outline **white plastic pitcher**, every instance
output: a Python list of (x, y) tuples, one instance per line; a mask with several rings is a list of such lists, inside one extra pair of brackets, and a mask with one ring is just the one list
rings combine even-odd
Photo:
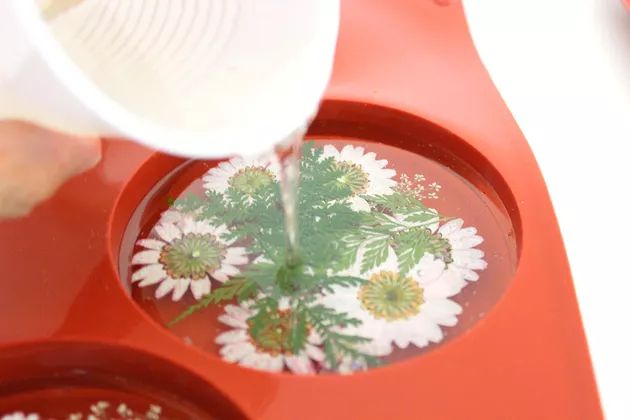
[(331, 73), (339, 21), (339, 0), (0, 0), (0, 118), (25, 119), (57, 130), (81, 134), (126, 137), (170, 153), (194, 157), (218, 157), (233, 154), (252, 154), (268, 150), (307, 122), (315, 113)]

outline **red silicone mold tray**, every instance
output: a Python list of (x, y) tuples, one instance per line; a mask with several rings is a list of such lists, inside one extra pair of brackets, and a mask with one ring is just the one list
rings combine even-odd
[(122, 256), (130, 252), (125, 235), (141, 229), (143, 214), (136, 211), (160, 181), (185, 161), (153, 152), (121, 140), (104, 140), (102, 162), (90, 172), (69, 182), (50, 200), (25, 219), (0, 223), (0, 260), (5, 270), (0, 282), (0, 412), (41, 408), (36, 401), (54, 398), (69, 407), (92, 399), (91, 389), (106, 390), (117, 401), (128, 397), (144, 406), (153, 398), (174, 418), (250, 418), (273, 419), (368, 418), (593, 419), (602, 416), (562, 240), (544, 183), (529, 147), (482, 66), (471, 41), (460, 1), (400, 0), (344, 0), (335, 71), (324, 104), (308, 135), (313, 138), (347, 139), (368, 144), (380, 142), (416, 153), (451, 171), (482, 194), (495, 208), (511, 269), (496, 275), (495, 284), (485, 300), (470, 298), (473, 317), (434, 349), (377, 369), (348, 376), (335, 375), (301, 376), (261, 372), (226, 363), (215, 354), (181, 340), (130, 297)]

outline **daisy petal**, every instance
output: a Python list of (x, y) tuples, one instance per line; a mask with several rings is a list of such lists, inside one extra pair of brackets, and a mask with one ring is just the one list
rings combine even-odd
[(158, 263), (160, 256), (160, 252), (155, 250), (144, 250), (146, 251), (141, 251), (134, 255), (132, 259), (132, 265), (145, 264), (151, 264)]
[[(414, 318), (412, 323), (414, 326), (413, 331), (405, 337), (410, 342), (419, 347), (426, 346), (430, 342), (439, 343), (443, 338), (443, 334), (441, 328), (434, 322), (422, 314), (420, 314)], [(425, 344), (418, 344), (423, 343)]]
[(256, 358), (256, 362), (254, 367), (259, 370), (268, 371), (271, 363), (271, 356), (267, 354), (259, 354), (259, 357)]
[(468, 269), (461, 269), (462, 276), (465, 280), (472, 281), (477, 281), (479, 278), (479, 273), (478, 275), (475, 271)]
[(285, 359), (287, 366), (292, 372), (299, 374), (311, 374), (315, 373), (314, 368), (310, 360), (304, 355), (292, 355), (290, 356), (286, 356)]
[(316, 346), (322, 345), (323, 341), (320, 335), (315, 331), (314, 331), (310, 333), (308, 337), (308, 343), (309, 343)]
[(243, 357), (239, 363), (242, 366), (248, 367), (256, 369), (261, 370), (261, 366), (263, 363), (264, 357), (265, 356), (255, 352), (245, 355), (247, 356)]
[(231, 265), (225, 264), (223, 264), (220, 269), (220, 271), (224, 274), (228, 276), (232, 276), (237, 275), (241, 271), (235, 267)]
[(141, 280), (148, 281), (145, 285), (153, 284), (158, 282), (167, 276), (161, 264), (151, 264), (143, 267), (139, 269), (133, 273), (131, 278), (132, 282), (136, 282)]
[(248, 259), (246, 255), (246, 249), (242, 247), (231, 247), (227, 249), (226, 255), (224, 260), (227, 264), (236, 265), (242, 265), (247, 263)]
[(460, 262), (470, 262), (482, 259), (485, 255), (483, 251), (475, 248), (470, 249), (456, 249), (452, 250), (452, 256), (455, 262), (459, 265), (466, 265)]
[(406, 349), (409, 345), (411, 342), (408, 332), (400, 335), (396, 335), (393, 337), (393, 341), (396, 345), (397, 346), (402, 349)]
[(483, 242), (483, 237), (476, 235), (472, 236), (468, 236), (460, 238), (454, 239), (449, 239), (450, 244), (453, 249), (467, 249), (475, 247)]
[(143, 280), (138, 283), (138, 287), (145, 287), (153, 285), (163, 281), (166, 276), (163, 277), (147, 278)]
[(234, 328), (247, 329), (248, 325), (246, 321), (239, 319), (236, 318), (226, 314), (223, 314), (218, 317), (219, 321), (229, 326)]
[(160, 221), (160, 222), (165, 223), (165, 222), (176, 223), (180, 221), (181, 221), (184, 216), (181, 212), (173, 210), (167, 210), (161, 214)]
[[(376, 154), (373, 152), (367, 152), (363, 157), (364, 160), (375, 161), (373, 162), (378, 162), (376, 159)], [(385, 159), (385, 164), (387, 164), (387, 162)]]
[[(380, 173), (381, 176), (385, 178), (391, 178), (396, 176), (396, 171), (393, 169), (383, 169)], [(395, 185), (395, 181), (392, 180), (394, 185)], [(389, 179), (385, 180), (388, 181), (389, 181)], [(386, 161), (385, 161), (386, 163), (388, 162)]]
[(212, 274), (211, 272), (212, 277), (218, 281), (223, 283), (227, 281), (229, 279), (227, 275), (221, 271), (219, 270), (215, 270)]
[(237, 305), (228, 304), (224, 308), (226, 312), (227, 313), (233, 317), (244, 321), (248, 319), (248, 318), (253, 314), (242, 307)]
[(457, 315), (461, 314), (462, 310), (461, 306), (451, 300), (445, 299), (436, 300), (438, 299), (426, 302), (422, 305), (421, 310), (424, 313), (430, 318), (441, 325), (448, 326), (454, 326), (457, 322)]
[(376, 339), (378, 340), (372, 340), (372, 342), (362, 345), (362, 349), (365, 353), (380, 357), (388, 355), (393, 352), (393, 348), (390, 341), (386, 341), (388, 342), (383, 341)]
[(481, 259), (470, 262), (467, 266), (467, 268), (473, 270), (485, 270), (487, 267), (487, 262), (484, 260)]
[(359, 146), (345, 145), (342, 149), (341, 153), (355, 158), (359, 158), (363, 155), (365, 150), (363, 147)]
[(320, 362), (323, 362), (325, 359), (325, 355), (322, 349), (316, 346), (310, 344), (306, 344), (305, 348), (305, 352), (307, 356), (313, 360)]
[(368, 212), (372, 209), (371, 208), (368, 202), (364, 199), (360, 197), (356, 196), (349, 199), (351, 209), (357, 212)]
[(193, 221), (188, 227), (188, 232), (184, 233), (193, 233), (205, 235), (210, 234), (215, 236), (218, 238), (220, 235), (219, 230), (215, 227), (206, 222), (202, 221)]
[(268, 370), (272, 372), (281, 372), (284, 368), (284, 360), (282, 356), (271, 356), (269, 361)]
[(441, 328), (436, 324), (428, 320), (426, 320), (423, 327), (424, 333), (429, 340), (435, 343), (440, 342), (443, 338), (443, 334)]
[(415, 346), (420, 348), (425, 347), (429, 344), (429, 340), (427, 338), (423, 336), (418, 336), (420, 337), (412, 337), (410, 340)]
[(210, 280), (206, 276), (206, 278), (194, 280), (191, 282), (190, 287), (193, 295), (196, 300), (200, 299), (211, 292), (211, 284)]
[(322, 156), (325, 158), (333, 156), (338, 156), (339, 152), (338, 151), (333, 145), (326, 145), (323, 147), (323, 151)]
[(148, 249), (160, 251), (163, 247), (166, 244), (160, 240), (147, 238), (148, 239), (142, 239), (137, 242), (138, 245)]
[(203, 225), (204, 223), (202, 222), (198, 224), (198, 223), (194, 221), (195, 220), (190, 217), (185, 217), (181, 222), (180, 224), (181, 228), (181, 232), (184, 236), (185, 235), (193, 233), (205, 233), (203, 232), (198, 232), (198, 229), (199, 225)]
[(215, 339), (216, 344), (228, 344), (242, 342), (247, 342), (249, 337), (246, 331), (242, 329), (237, 329), (233, 330), (227, 331), (219, 335)]
[(155, 226), (155, 230), (158, 235), (165, 241), (169, 243), (181, 237), (181, 232), (174, 224), (170, 222), (165, 222), (167, 223), (162, 223)]
[(228, 344), (221, 348), (220, 351), (221, 356), (228, 362), (235, 362), (240, 360), (250, 354), (255, 352), (254, 346), (247, 342), (240, 342), (236, 343)]
[(424, 290), (424, 295), (426, 299), (436, 299), (452, 297), (460, 292), (467, 284), (460, 274), (450, 269), (446, 271), (438, 281), (433, 282), (428, 285), (425, 285)]
[(445, 263), (441, 260), (436, 258), (431, 254), (425, 253), (425, 255), (421, 258), (419, 263), (411, 271), (416, 271), (419, 277), (422, 284), (427, 285), (433, 282), (439, 278), (444, 271), (445, 267)]
[(191, 279), (185, 278), (187, 279), (179, 279), (175, 280), (176, 284), (175, 285), (173, 294), (172, 299), (174, 301), (179, 301), (183, 296), (188, 289), (189, 286), (191, 282)]
[(474, 227), (467, 227), (459, 230), (449, 235), (449, 239), (451, 240), (455, 240), (467, 237), (475, 236), (478, 230)]
[(155, 292), (155, 298), (160, 299), (165, 296), (169, 293), (175, 288), (176, 282), (176, 281), (168, 277), (163, 281), (162, 281), (158, 287)]
[(452, 233), (458, 230), (462, 227), (464, 222), (463, 219), (457, 218), (459, 219), (455, 219), (451, 220), (443, 225), (438, 231), (443, 237), (447, 237)]

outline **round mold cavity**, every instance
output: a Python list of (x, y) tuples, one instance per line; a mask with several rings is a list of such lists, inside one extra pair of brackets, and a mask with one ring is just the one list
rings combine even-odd
[[(38, 414), (43, 419), (53, 418), (64, 419), (80, 413), (83, 419), (101, 409), (101, 415), (94, 418), (123, 418), (172, 419), (176, 418), (239, 419), (246, 417), (223, 394), (193, 373), (169, 361), (136, 349), (97, 342), (75, 341), (44, 341), (11, 345), (0, 350), (0, 416), (17, 412)], [(120, 417), (123, 409), (128, 417)]]
[[(521, 234), (518, 210), (510, 190), (499, 173), (482, 154), (456, 135), (419, 117), (381, 106), (339, 101), (330, 101), (325, 103), (305, 139), (314, 141), (316, 146), (330, 144), (339, 149), (346, 145), (360, 146), (377, 155), (377, 159), (387, 159), (389, 167), (397, 171), (397, 180), (404, 173), (414, 182), (414, 175), (422, 175), (423, 180), (413, 185), (425, 187), (425, 192), (431, 192), (429, 185), (436, 181), (439, 185), (438, 198), (425, 198), (427, 206), (434, 208), (447, 217), (464, 219), (464, 226), (474, 226), (485, 241), (476, 247), (484, 252), (487, 269), (478, 272), (480, 279), (470, 283), (451, 299), (463, 307), (457, 325), (442, 328), (443, 340), (421, 348), (410, 344), (406, 349), (397, 348), (383, 360), (387, 363), (418, 356), (443, 345), (468, 331), (488, 314), (507, 289), (518, 264), (518, 253)], [(173, 199), (191, 192), (200, 194), (203, 190), (201, 176), (220, 161), (188, 161), (157, 153), (147, 160), (125, 187), (114, 210), (111, 228), (111, 255), (119, 257), (113, 264), (118, 267), (120, 278), (135, 303), (160, 325), (165, 326), (195, 300), (189, 292), (178, 302), (171, 301), (169, 295), (159, 300), (154, 298), (155, 286), (141, 288), (131, 284), (131, 258), (140, 248), (136, 244), (137, 239), (146, 237)], [(214, 341), (216, 336), (229, 328), (216, 320), (223, 311), (222, 305), (214, 305), (170, 328), (171, 333), (215, 356), (219, 355), (219, 347)]]

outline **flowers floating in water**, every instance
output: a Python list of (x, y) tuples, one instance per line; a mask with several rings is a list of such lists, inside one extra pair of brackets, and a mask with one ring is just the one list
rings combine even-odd
[(386, 167), (389, 161), (383, 159), (377, 161), (375, 153), (371, 152), (366, 153), (363, 147), (348, 145), (344, 146), (340, 151), (332, 145), (326, 145), (323, 149), (322, 158), (333, 158), (335, 162), (335, 167), (341, 170), (341, 174), (336, 180), (337, 185), (350, 187), (351, 193), (349, 199), (352, 209), (359, 211), (370, 211), (370, 206), (361, 195), (384, 195), (391, 194), (396, 183), (393, 178), (396, 174), (395, 170)]
[(161, 220), (154, 228), (157, 237), (138, 240), (138, 245), (145, 249), (133, 255), (132, 264), (144, 266), (133, 273), (132, 281), (143, 287), (159, 284), (155, 292), (156, 298), (161, 298), (172, 292), (172, 300), (179, 301), (189, 288), (196, 300), (212, 292), (210, 277), (222, 283), (240, 272), (237, 266), (248, 263), (245, 247), (230, 247), (231, 242), (222, 238), (227, 232), (226, 226), (214, 226), (205, 221), (195, 220), (191, 217), (176, 218), (171, 210), (166, 218)]
[[(456, 325), (463, 308), (453, 300), (467, 284), (479, 280), (479, 272), (487, 267), (483, 251), (477, 248), (483, 240), (474, 227), (465, 227), (462, 219), (450, 219), (424, 204), (422, 200), (437, 200), (444, 187), (420, 174), (410, 176), (403, 174), (396, 180), (396, 171), (388, 167), (388, 162), (361, 147), (346, 145), (340, 150), (330, 144), (318, 149), (311, 144), (304, 147), (298, 205), (300, 260), (288, 265), (277, 168), (272, 159), (232, 159), (209, 170), (203, 178), (205, 196), (178, 200), (155, 227), (155, 237), (139, 240), (137, 244), (145, 249), (135, 254), (132, 263), (144, 266), (133, 274), (132, 281), (141, 287), (158, 284), (156, 298), (171, 294), (177, 301), (190, 289), (199, 302), (187, 307), (169, 326), (211, 305), (226, 304), (218, 321), (229, 328), (214, 338), (225, 361), (261, 370), (310, 374), (333, 369), (343, 372), (361, 370), (378, 363), (398, 348), (423, 347), (443, 341), (446, 328)], [(211, 279), (224, 283), (211, 290)]]
[(204, 189), (218, 193), (223, 194), (231, 188), (245, 195), (247, 203), (253, 203), (255, 195), (259, 190), (276, 182), (279, 180), (279, 166), (272, 157), (250, 158), (235, 157), (228, 161), (219, 163), (216, 167), (209, 170), (203, 177)]
[(444, 338), (440, 326), (454, 326), (463, 308), (448, 298), (459, 292), (457, 285), (453, 283), (452, 279), (443, 277), (445, 263), (431, 254), (425, 254), (417, 265), (406, 274), (400, 274), (399, 263), (393, 249), (390, 249), (385, 263), (365, 274), (366, 282), (359, 286), (347, 287), (337, 287), (322, 299), (323, 304), (339, 311), (348, 313), (352, 317), (361, 320), (361, 324), (352, 328), (352, 333), (371, 339), (361, 346), (365, 352), (379, 356), (384, 356), (392, 352), (392, 343), (401, 348), (407, 348), (410, 344), (420, 347), (439, 342)]
[(233, 328), (217, 336), (216, 342), (223, 346), (219, 352), (225, 360), (260, 370), (279, 372), (287, 368), (294, 373), (303, 374), (315, 374), (315, 367), (312, 361), (323, 362), (325, 358), (323, 351), (317, 346), (322, 343), (315, 332), (309, 330), (307, 339), (303, 349), (295, 354), (291, 349), (289, 336), (291, 333), (293, 313), (285, 299), (273, 315), (275, 322), (267, 325), (259, 331), (255, 331), (255, 327), (250, 319), (256, 314), (247, 304), (237, 305), (226, 305), (224, 314), (219, 317), (219, 321)]

